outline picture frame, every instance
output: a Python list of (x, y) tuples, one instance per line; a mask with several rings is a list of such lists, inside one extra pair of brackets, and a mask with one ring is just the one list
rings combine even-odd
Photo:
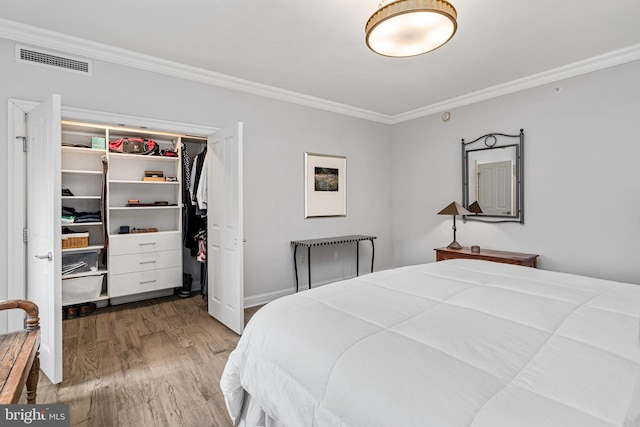
[(346, 156), (332, 155), (305, 152), (304, 156), (305, 168), (305, 218), (318, 217), (327, 217), (346, 216), (346, 187), (347, 185)]

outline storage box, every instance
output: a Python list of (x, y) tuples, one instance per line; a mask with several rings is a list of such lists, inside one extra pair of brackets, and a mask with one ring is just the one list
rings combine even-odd
[(70, 253), (63, 254), (62, 261), (62, 274), (64, 275), (80, 273), (94, 271), (98, 271), (98, 251), (91, 251), (93, 252)]
[(92, 299), (100, 297), (104, 278), (104, 275), (97, 275), (95, 276), (88, 276), (66, 279), (62, 279), (62, 300), (63, 304), (71, 302)]
[(72, 233), (62, 234), (62, 249), (66, 249), (87, 247), (89, 244), (89, 233), (88, 232), (84, 233)]
[(99, 137), (93, 136), (92, 139), (92, 143), (91, 148), (96, 149), (100, 149), (104, 150), (106, 147), (106, 141), (104, 137)]

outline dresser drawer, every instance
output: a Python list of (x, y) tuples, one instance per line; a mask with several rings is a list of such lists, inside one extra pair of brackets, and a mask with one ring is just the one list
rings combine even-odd
[(122, 274), (109, 274), (109, 297), (117, 297), (147, 292), (164, 289), (182, 287), (182, 267), (173, 267), (132, 273)]
[(115, 255), (132, 254), (181, 249), (181, 243), (182, 241), (180, 232), (162, 232), (158, 233), (145, 233), (109, 236), (109, 253), (110, 257)]
[(174, 267), (181, 267), (182, 263), (182, 250), (172, 250), (170, 251), (160, 251), (139, 253), (135, 254), (119, 255), (114, 255), (109, 258), (109, 272), (112, 274), (121, 274), (146, 271), (157, 269), (162, 269)]

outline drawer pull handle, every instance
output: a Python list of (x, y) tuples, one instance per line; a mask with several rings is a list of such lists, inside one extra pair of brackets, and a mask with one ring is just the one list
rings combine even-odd
[(152, 260), (148, 261), (140, 261), (139, 264), (145, 264), (156, 263), (156, 260)]
[(154, 245), (157, 243), (155, 242), (147, 242), (145, 243), (139, 243), (140, 246), (149, 245)]
[(139, 284), (143, 284), (156, 282), (155, 278), (154, 280), (152, 280), (140, 281)]

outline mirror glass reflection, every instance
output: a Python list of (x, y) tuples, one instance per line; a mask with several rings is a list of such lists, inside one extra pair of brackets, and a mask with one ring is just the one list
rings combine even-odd
[(516, 198), (515, 175), (516, 147), (512, 146), (499, 149), (489, 149), (470, 151), (467, 159), (469, 170), (469, 201), (478, 201), (482, 213), (486, 215), (515, 216), (516, 210), (514, 205)]
[(463, 206), (473, 212), (472, 216), (466, 215), (464, 220), (476, 220), (496, 222), (524, 222), (523, 189), (523, 151), (524, 135), (522, 129), (520, 134), (515, 135), (497, 134), (488, 134), (469, 142), (462, 141), (463, 167)]

